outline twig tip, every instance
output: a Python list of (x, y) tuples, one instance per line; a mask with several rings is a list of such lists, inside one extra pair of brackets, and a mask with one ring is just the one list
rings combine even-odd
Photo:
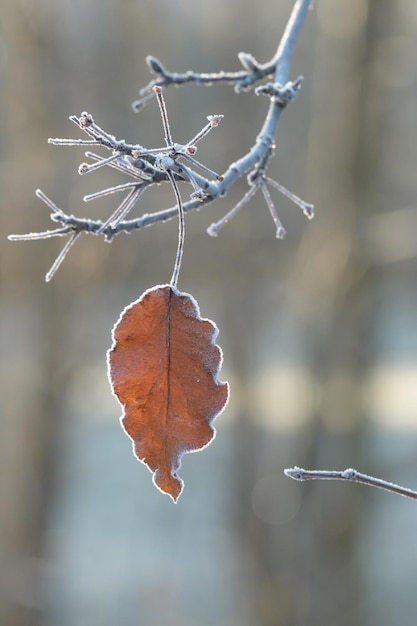
[(216, 223), (213, 223), (208, 227), (206, 232), (212, 237), (217, 237), (218, 235), (218, 227)]
[(303, 212), (306, 217), (310, 220), (314, 218), (314, 205), (315, 204), (305, 203), (303, 208)]
[(302, 480), (302, 476), (303, 470), (296, 466), (292, 468), (290, 468), (284, 469), (284, 474), (288, 477), (292, 478), (292, 479), (300, 481)]
[(279, 239), (284, 239), (286, 235), (286, 231), (283, 226), (278, 226), (276, 233), (276, 238)]

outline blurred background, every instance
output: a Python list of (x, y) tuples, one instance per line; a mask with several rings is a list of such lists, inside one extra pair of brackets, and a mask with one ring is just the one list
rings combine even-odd
[[(82, 178), (76, 172), (84, 150), (47, 145), (47, 137), (80, 137), (68, 116), (87, 109), (103, 128), (121, 138), (150, 147), (163, 145), (163, 131), (155, 103), (135, 115), (129, 106), (150, 77), (144, 58), (151, 53), (173, 71), (240, 70), (236, 54), (243, 49), (263, 63), (273, 56), (294, 2), (191, 0), (2, 0), (0, 33), (1, 197), (0, 226), (0, 624), (6, 626), (159, 626), (384, 626), (416, 624), (417, 504), (383, 492), (343, 483), (295, 483), (282, 474), (287, 466), (343, 470), (350, 466), (417, 489), (417, 5), (414, 0), (319, 0), (309, 15), (293, 60), (292, 77), (306, 76), (300, 95), (280, 118), (276, 154), (268, 174), (317, 207), (315, 220), (308, 222), (298, 208), (271, 191), (288, 236), (279, 242), (267, 207), (259, 194), (213, 240), (205, 231), (240, 199), (248, 187), (243, 179), (222, 200), (188, 216), (185, 252), (179, 287), (197, 297), (203, 315), (216, 321), (225, 358), (221, 378), (231, 383), (231, 402), (216, 422), (217, 437), (207, 450), (184, 458), (181, 473), (186, 486), (177, 506), (154, 488), (149, 472), (132, 455), (130, 441), (119, 426), (120, 408), (108, 385), (105, 360), (111, 329), (121, 310), (151, 285), (169, 282), (176, 248), (177, 220), (116, 238), (111, 246), (98, 237), (81, 237), (50, 284), (43, 278), (64, 242), (60, 239), (19, 243), (7, 241), (7, 234), (50, 229), (49, 211), (33, 194), (38, 186), (67, 212), (103, 220), (115, 206), (115, 196), (84, 205), (82, 195), (125, 180), (123, 175), (106, 169)], [(224, 121), (199, 146), (199, 159), (220, 173), (255, 142), (269, 103), (251, 92), (237, 96), (228, 86), (188, 87), (167, 90), (166, 99), (174, 138), (180, 142), (191, 138), (205, 123), (207, 114), (224, 113)], [(133, 215), (174, 205), (172, 190), (166, 185), (146, 192)]]

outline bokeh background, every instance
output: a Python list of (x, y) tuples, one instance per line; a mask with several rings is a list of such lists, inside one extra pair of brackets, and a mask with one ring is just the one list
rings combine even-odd
[[(60, 239), (20, 243), (9, 242), (6, 235), (50, 228), (48, 210), (33, 194), (38, 186), (68, 212), (99, 219), (110, 215), (115, 197), (83, 205), (83, 195), (126, 179), (110, 170), (79, 178), (76, 167), (83, 161), (83, 149), (48, 146), (46, 138), (79, 136), (67, 116), (88, 110), (109, 133), (150, 147), (164, 144), (159, 114), (154, 103), (135, 116), (129, 105), (150, 78), (144, 56), (154, 54), (173, 71), (240, 69), (236, 54), (244, 49), (263, 62), (273, 56), (293, 4), (291, 0), (200, 0), (2, 0), (0, 30), (0, 197), (0, 401), (0, 623), (5, 626), (239, 626), (416, 626), (417, 506), (411, 501), (348, 483), (297, 483), (283, 476), (285, 466), (343, 469), (350, 466), (417, 488), (417, 5), (415, 0), (318, 0), (309, 15), (293, 60), (292, 77), (306, 76), (300, 95), (281, 117), (270, 175), (316, 206), (316, 217), (311, 223), (286, 199), (272, 192), (288, 236), (277, 242), (269, 211), (259, 195), (213, 239), (205, 233), (247, 190), (243, 179), (220, 201), (188, 216), (185, 253), (179, 287), (197, 297), (203, 314), (217, 321), (225, 356), (222, 377), (231, 383), (231, 401), (217, 422), (217, 438), (207, 450), (184, 458), (182, 472), (186, 486), (177, 506), (153, 487), (149, 472), (133, 458), (130, 442), (119, 426), (120, 408), (109, 389), (105, 360), (111, 329), (121, 310), (150, 286), (169, 281), (176, 247), (176, 220), (118, 238), (110, 245), (95, 237), (82, 236), (51, 283), (42, 280), (63, 243)], [(267, 110), (268, 100), (220, 86), (170, 89), (166, 95), (173, 134), (178, 142), (194, 136), (213, 112), (226, 115), (221, 125), (199, 146), (199, 158), (220, 172), (252, 145)], [(162, 185), (145, 194), (135, 214), (173, 206), (172, 190)]]

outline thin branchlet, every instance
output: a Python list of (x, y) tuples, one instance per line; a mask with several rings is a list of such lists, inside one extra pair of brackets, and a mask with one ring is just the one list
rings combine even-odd
[(297, 467), (289, 468), (284, 470), (285, 475), (297, 481), (318, 480), (339, 480), (352, 482), (366, 485), (372, 487), (378, 488), (413, 500), (417, 500), (417, 491), (387, 481), (383, 479), (368, 475), (360, 472), (353, 468), (348, 468), (342, 471), (336, 470), (307, 470)]
[(49, 271), (47, 273), (45, 277), (45, 281), (48, 282), (51, 280), (54, 275), (65, 258), (69, 250), (75, 242), (81, 233), (81, 231), (77, 232), (74, 230), (71, 236), (58, 256), (55, 260)]
[(147, 185), (143, 184), (141, 185), (137, 185), (130, 190), (128, 194), (113, 213), (97, 232), (96, 234), (99, 235), (106, 231), (106, 229), (110, 226), (114, 229), (124, 218), (129, 212), (145, 189)]
[[(123, 191), (127, 194), (106, 221), (69, 216), (40, 190), (35, 193), (51, 211), (51, 220), (61, 225), (55, 229), (41, 232), (9, 236), (13, 240), (41, 239), (66, 235), (70, 238), (47, 274), (48, 281), (53, 276), (70, 248), (82, 232), (104, 236), (108, 242), (119, 232), (131, 232), (155, 223), (168, 220), (179, 214), (180, 228), (186, 212), (202, 207), (225, 195), (230, 187), (246, 174), (249, 188), (240, 201), (220, 220), (209, 227), (208, 233), (214, 236), (254, 195), (259, 187), (275, 223), (277, 238), (286, 235), (267, 186), (274, 188), (300, 207), (309, 219), (314, 215), (313, 205), (306, 203), (279, 183), (266, 175), (274, 150), (274, 138), (280, 116), (286, 105), (294, 99), (300, 89), (302, 76), (292, 82), (288, 78), (293, 50), (310, 5), (310, 0), (296, 0), (294, 7), (278, 49), (271, 61), (261, 65), (250, 53), (240, 52), (238, 57), (244, 69), (238, 72), (198, 73), (194, 72), (178, 73), (169, 72), (156, 57), (147, 57), (148, 66), (157, 77), (140, 91), (142, 98), (132, 105), (137, 110), (156, 98), (159, 106), (164, 129), (165, 146), (148, 149), (139, 144), (130, 144), (113, 136), (98, 125), (90, 113), (82, 112), (80, 116), (71, 115), (70, 120), (87, 135), (87, 139), (54, 138), (48, 140), (51, 144), (63, 146), (94, 146), (110, 150), (111, 154), (108, 158), (89, 150), (84, 154), (91, 162), (82, 162), (78, 171), (83, 175), (108, 165), (134, 180), (83, 196), (86, 202)], [(255, 94), (269, 96), (270, 106), (263, 125), (254, 144), (247, 153), (231, 164), (221, 175), (196, 159), (197, 145), (212, 129), (218, 127), (223, 115), (207, 116), (208, 122), (187, 144), (174, 143), (169, 124), (163, 89), (171, 85), (229, 83), (238, 92), (252, 88), (265, 78), (271, 79), (266, 84), (256, 86)], [(137, 219), (126, 220), (127, 216), (147, 187), (167, 181), (174, 187), (176, 206), (150, 214), (144, 214)], [(182, 203), (178, 188), (178, 181), (190, 182), (193, 190), (188, 201)], [(176, 284), (179, 274), (174, 271), (172, 284)], [(176, 266), (180, 264), (182, 252), (178, 252)]]
[(187, 84), (192, 84), (206, 86), (211, 86), (215, 84), (228, 84), (232, 86), (236, 93), (249, 90), (262, 80), (268, 77), (273, 77), (275, 72), (276, 62), (273, 60), (264, 64), (258, 63), (250, 53), (240, 52), (237, 56), (245, 70), (233, 71), (229, 72), (223, 71), (208, 73), (204, 73), (189, 71), (182, 73), (168, 71), (161, 62), (160, 60), (152, 56), (145, 58), (149, 68), (157, 77), (151, 81), (139, 91), (141, 97), (132, 103), (133, 110), (137, 112), (149, 103), (153, 98), (152, 92), (155, 87), (167, 87), (171, 85), (180, 86)]
[(222, 218), (217, 222), (210, 225), (207, 230), (207, 233), (212, 236), (217, 236), (220, 229), (234, 217), (240, 210), (243, 206), (249, 202), (249, 201), (257, 191), (257, 186), (252, 185), (249, 189), (236, 205)]

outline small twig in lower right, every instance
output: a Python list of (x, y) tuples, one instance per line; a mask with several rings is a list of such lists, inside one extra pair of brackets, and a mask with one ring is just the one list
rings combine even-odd
[(379, 488), (392, 493), (406, 497), (410, 499), (417, 500), (417, 491), (412, 490), (393, 483), (388, 482), (382, 479), (370, 476), (359, 472), (353, 468), (349, 468), (342, 471), (314, 470), (305, 470), (298, 467), (284, 469), (284, 474), (289, 477), (299, 481), (312, 480), (344, 480), (367, 485), (373, 487)]

